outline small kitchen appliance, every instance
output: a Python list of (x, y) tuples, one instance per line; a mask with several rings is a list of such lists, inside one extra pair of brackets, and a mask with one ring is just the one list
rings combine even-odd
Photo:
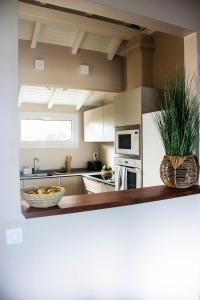
[(133, 125), (129, 126), (119, 126), (115, 128), (115, 155), (126, 155), (133, 156), (137, 158), (141, 157), (140, 156), (140, 125)]
[(100, 160), (94, 159), (96, 160), (92, 160), (87, 162), (87, 170), (94, 171), (101, 171), (102, 166), (102, 162)]

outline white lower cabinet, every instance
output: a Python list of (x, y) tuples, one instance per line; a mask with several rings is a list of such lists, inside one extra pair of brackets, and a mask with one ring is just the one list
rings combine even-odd
[(115, 187), (107, 184), (103, 184), (103, 192), (106, 192), (115, 191)]
[(50, 186), (59, 186), (59, 179), (58, 177), (54, 178), (56, 177), (52, 178), (48, 178), (32, 179), (27, 179), (22, 181), (24, 181), (23, 188), (36, 188)]
[(86, 193), (97, 193), (113, 191), (115, 190), (115, 187), (107, 184), (105, 184), (101, 182), (99, 182), (89, 178), (83, 177), (83, 179), (86, 191), (88, 192)]
[(51, 186), (60, 186), (65, 188), (65, 196), (76, 195), (88, 193), (96, 193), (113, 191), (115, 190), (114, 186), (113, 186), (99, 182), (89, 178), (81, 176), (68, 176), (64, 177), (43, 178), (37, 179), (32, 179), (20, 180), (20, 188), (22, 189), (31, 188), (35, 189), (35, 188)]
[(103, 192), (103, 184), (100, 182), (93, 180), (89, 178), (83, 177), (84, 185), (85, 183), (85, 188), (87, 192), (95, 193), (99, 193)]

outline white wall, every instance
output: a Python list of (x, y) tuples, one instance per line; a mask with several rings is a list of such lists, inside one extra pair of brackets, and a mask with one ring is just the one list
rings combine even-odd
[[(0, 253), (0, 300), (7, 300), (107, 300), (200, 300), (200, 207), (199, 196), (194, 196), (140, 205), (132, 206), (38, 219), (25, 220), (20, 213), (18, 167), (19, 162), (17, 142), (18, 137), (17, 102), (17, 0), (8, 1), (0, 0), (0, 34), (1, 38), (0, 57), (0, 89), (1, 109), (0, 113), (1, 163)], [(136, 1), (105, 1), (114, 5), (119, 5), (128, 9), (135, 9), (138, 14), (141, 10), (144, 15), (152, 14), (157, 19), (163, 17), (167, 21), (185, 26), (191, 24), (200, 31), (198, 23), (199, 9), (191, 7), (191, 12), (183, 1), (166, 1), (154, 0), (149, 6), (149, 1), (145, 0)], [(10, 246), (6, 246), (5, 229), (15, 227), (23, 227), (23, 244)], [(196, 4), (192, 0), (187, 5)], [(182, 2), (182, 7), (177, 6)]]
[(27, 220), (24, 224), (24, 244), (8, 248), (3, 242), (1, 246), (1, 256), (0, 261), (1, 265), (0, 288), (2, 300), (111, 300), (199, 300), (200, 276), (199, 272), (200, 262), (200, 208), (199, 195), (192, 197), (188, 197), (146, 204), (59, 216), (55, 217)]
[[(157, 21), (157, 26), (163, 26), (159, 21), (187, 29), (198, 30), (199, 20), (199, 16), (198, 12), (199, 8), (199, 1), (197, 0), (188, 1), (186, 0), (167, 1), (163, 0), (151, 0), (151, 3), (147, 0), (123, 0), (125, 1), (117, 0), (90, 0), (84, 2), (97, 3), (101, 5), (105, 5), (101, 12), (104, 10), (110, 13), (109, 9), (106, 6), (117, 9), (112, 15), (113, 18), (114, 14), (122, 16), (123, 12), (126, 12), (135, 14), (138, 16), (134, 19), (138, 21), (144, 17), (145, 18), (144, 22), (154, 25)], [(119, 11), (118, 10), (122, 10), (122, 13)]]

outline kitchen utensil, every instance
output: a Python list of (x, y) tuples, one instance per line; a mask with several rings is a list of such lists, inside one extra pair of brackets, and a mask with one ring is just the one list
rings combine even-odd
[(66, 172), (69, 173), (71, 172), (71, 166), (72, 156), (68, 156), (67, 155), (65, 164), (66, 170)]

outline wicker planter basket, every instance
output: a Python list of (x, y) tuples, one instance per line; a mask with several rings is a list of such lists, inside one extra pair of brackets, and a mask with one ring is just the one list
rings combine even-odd
[[(64, 196), (65, 190), (63, 187), (42, 187), (38, 189), (27, 189), (23, 191), (23, 197), (24, 199), (30, 206), (40, 208), (44, 208), (51, 207), (57, 205), (61, 198)], [(55, 189), (55, 192), (53, 192), (53, 191), (49, 193), (39, 194), (36, 192), (40, 189), (47, 189), (45, 190), (51, 189)]]
[(185, 156), (166, 156), (168, 155), (164, 156), (164, 157), (160, 167), (160, 175), (163, 182), (166, 186), (176, 188), (186, 188), (190, 187), (196, 183), (197, 183), (199, 175), (199, 165), (197, 157), (195, 155)]

